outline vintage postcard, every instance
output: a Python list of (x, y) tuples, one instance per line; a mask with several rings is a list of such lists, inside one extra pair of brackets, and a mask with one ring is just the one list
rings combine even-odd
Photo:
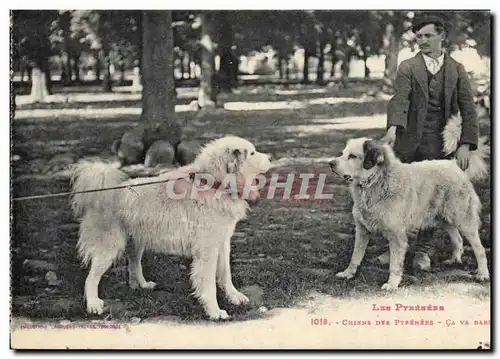
[(10, 126), (11, 130), (10, 349), (327, 349), (331, 350), (416, 349), (491, 350), (492, 200), (491, 161), (491, 68), (493, 55), (490, 11), (355, 10), (253, 11), (203, 10), (31, 10), (10, 11)]

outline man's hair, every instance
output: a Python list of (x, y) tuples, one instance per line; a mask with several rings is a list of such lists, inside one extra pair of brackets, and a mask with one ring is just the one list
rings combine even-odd
[(439, 17), (435, 15), (429, 15), (427, 16), (423, 16), (415, 19), (413, 23), (412, 30), (415, 33), (421, 29), (423, 27), (430, 24), (434, 24), (435, 28), (439, 35), (445, 32), (445, 24), (443, 20)]

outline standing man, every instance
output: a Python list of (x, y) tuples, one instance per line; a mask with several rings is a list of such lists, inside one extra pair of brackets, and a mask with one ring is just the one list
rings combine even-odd
[[(445, 37), (445, 26), (443, 20), (436, 16), (426, 16), (415, 20), (413, 28), (420, 50), (415, 56), (402, 62), (399, 66), (395, 82), (395, 94), (388, 103), (387, 124), (388, 129), (385, 139), (394, 146), (394, 151), (401, 161), (406, 163), (444, 158), (442, 150), (443, 146), (442, 133), (447, 121), (451, 116), (460, 112), (462, 119), (462, 132), (457, 151), (453, 154), (462, 170), (467, 169), (469, 152), (477, 148), (478, 138), (478, 121), (469, 77), (463, 66), (443, 51), (443, 41)], [(432, 267), (428, 252), (434, 231), (426, 229), (419, 231), (413, 265), (415, 269), (428, 270)]]

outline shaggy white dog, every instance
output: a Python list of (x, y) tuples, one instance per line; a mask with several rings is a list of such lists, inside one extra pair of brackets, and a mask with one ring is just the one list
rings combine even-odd
[[(231, 136), (222, 138), (207, 144), (192, 164), (150, 179), (129, 179), (127, 175), (109, 164), (86, 162), (77, 165), (72, 174), (72, 191), (76, 192), (157, 181), (165, 181), (165, 183), (97, 192), (90, 192), (73, 195), (72, 206), (76, 216), (81, 219), (78, 249), (84, 263), (91, 266), (85, 285), (85, 298), (88, 312), (100, 315), (103, 311), (103, 302), (98, 295), (98, 285), (102, 276), (119, 257), (126, 252), (128, 259), (129, 283), (132, 288), (153, 289), (156, 284), (145, 279), (142, 271), (141, 260), (144, 250), (187, 256), (193, 258), (190, 278), (195, 295), (211, 319), (228, 319), (228, 313), (219, 307), (216, 297), (216, 283), (224, 290), (230, 302), (236, 305), (245, 304), (250, 300), (236, 289), (232, 282), (230, 264), (230, 241), (238, 221), (245, 217), (248, 207), (246, 199), (256, 199), (256, 186), (248, 186), (247, 180), (267, 171), (270, 166), (270, 157), (256, 151), (253, 144), (241, 138)], [(226, 185), (232, 186), (233, 194), (224, 194), (216, 188), (227, 188)], [(206, 177), (206, 185), (201, 185), (200, 177)]]
[(373, 141), (367, 138), (350, 139), (341, 155), (330, 162), (331, 170), (349, 182), (354, 205), (352, 211), (356, 228), (354, 250), (349, 265), (343, 272), (337, 273), (336, 277), (349, 279), (353, 277), (362, 261), (369, 239), (370, 233), (381, 233), (389, 241), (390, 257), (390, 274), (388, 280), (381, 289), (391, 290), (398, 287), (402, 278), (404, 260), (408, 244), (408, 235), (421, 229), (441, 225), (446, 228), (451, 238), (453, 249), (452, 257), (446, 262), (460, 262), (463, 251), (463, 241), (460, 233), (468, 240), (471, 245), (478, 263), (478, 272), (476, 278), (480, 281), (487, 280), (489, 275), (485, 253), (479, 235), (481, 203), (470, 180), (484, 176), (484, 165), (482, 161), (487, 155), (489, 148), (485, 148), (482, 141), (477, 151), (471, 152), (471, 167), (464, 173), (453, 160), (438, 160), (417, 162), (409, 164), (402, 163), (396, 156), (389, 145)]

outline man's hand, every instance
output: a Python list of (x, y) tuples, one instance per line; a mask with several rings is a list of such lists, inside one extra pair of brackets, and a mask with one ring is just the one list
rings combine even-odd
[(458, 166), (464, 171), (468, 168), (469, 162), (469, 145), (467, 144), (461, 144), (456, 153), (456, 158)]
[(394, 145), (396, 138), (396, 132), (397, 126), (391, 126), (388, 130), (385, 136), (383, 137), (381, 141), (386, 143), (392, 147)]

